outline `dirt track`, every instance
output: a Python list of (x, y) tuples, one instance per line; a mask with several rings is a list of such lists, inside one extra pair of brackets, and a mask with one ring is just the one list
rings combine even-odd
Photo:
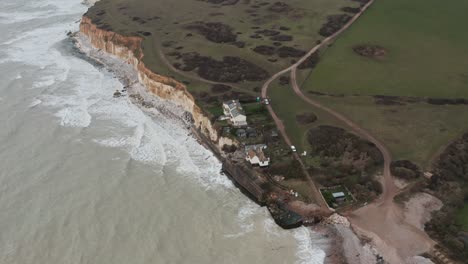
[[(262, 87), (262, 97), (267, 97), (267, 92), (270, 84), (277, 78), (285, 73), (290, 72), (291, 78), (291, 84), (295, 94), (307, 103), (328, 113), (342, 122), (356, 134), (376, 145), (383, 155), (384, 161), (383, 178), (382, 182), (383, 188), (383, 193), (378, 200), (347, 215), (352, 224), (359, 234), (366, 236), (372, 239), (374, 244), (389, 263), (403, 263), (413, 256), (429, 251), (435, 243), (425, 232), (408, 223), (404, 217), (403, 210), (400, 206), (394, 203), (393, 199), (399, 191), (393, 180), (390, 170), (391, 155), (386, 146), (370, 133), (343, 115), (328, 107), (303, 94), (297, 82), (296, 74), (298, 66), (314, 53), (334, 39), (352, 25), (375, 0), (371, 0), (344, 27), (333, 35), (325, 39), (318, 45), (313, 48), (303, 57), (296, 63), (272, 76)], [(283, 123), (277, 116), (271, 106), (267, 107), (285, 141), (289, 144), (292, 144), (285, 130)]]

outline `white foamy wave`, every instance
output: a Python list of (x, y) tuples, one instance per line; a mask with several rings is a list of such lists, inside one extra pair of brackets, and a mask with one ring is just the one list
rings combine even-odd
[(314, 247), (312, 243), (313, 239), (312, 240), (311, 232), (308, 228), (304, 227), (299, 227), (293, 231), (293, 235), (297, 242), (298, 246), (296, 253), (297, 261), (294, 263), (299, 264), (323, 264), (325, 257), (325, 252), (317, 247)]
[(91, 117), (88, 112), (84, 109), (80, 107), (68, 107), (70, 108), (65, 108), (58, 111), (55, 115), (61, 119), (60, 123), (62, 126), (69, 127), (87, 127), (90, 125), (91, 121)]
[(244, 235), (253, 231), (254, 229), (254, 221), (253, 217), (256, 215), (261, 214), (263, 209), (260, 206), (250, 201), (249, 202), (240, 208), (238, 212), (236, 220), (238, 223), (241, 229), (241, 231), (237, 233), (233, 234), (226, 234), (225, 237), (230, 238), (235, 238), (240, 237)]
[(280, 229), (273, 219), (272, 220), (271, 216), (267, 216), (267, 218), (265, 218), (263, 227), (268, 237), (272, 238), (270, 237), (276, 238), (284, 236), (287, 233), (282, 230), (280, 230)]
[(50, 86), (54, 84), (55, 82), (55, 76), (44, 76), (39, 80), (34, 82), (32, 86), (34, 88), (41, 88)]
[[(29, 105), (28, 107), (31, 108), (33, 108), (41, 104), (43, 102), (39, 99), (34, 99)], [(1, 97), (0, 100), (1, 102)]]

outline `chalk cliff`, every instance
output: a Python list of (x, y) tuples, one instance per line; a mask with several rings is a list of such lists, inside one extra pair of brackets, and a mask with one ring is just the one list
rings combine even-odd
[(173, 79), (153, 72), (145, 66), (142, 60), (144, 56), (143, 52), (141, 48), (143, 39), (137, 36), (125, 36), (109, 31), (98, 28), (89, 17), (83, 16), (80, 26), (80, 32), (88, 36), (93, 46), (116, 56), (134, 66), (138, 73), (139, 81), (146, 87), (148, 91), (161, 98), (169, 100), (181, 106), (186, 111), (191, 114), (194, 122), (194, 126), (199, 129), (202, 133), (220, 148), (225, 144), (229, 145), (236, 144), (233, 140), (219, 136), (217, 131), (213, 126), (210, 120), (196, 103), (194, 98), (188, 91), (185, 85)]

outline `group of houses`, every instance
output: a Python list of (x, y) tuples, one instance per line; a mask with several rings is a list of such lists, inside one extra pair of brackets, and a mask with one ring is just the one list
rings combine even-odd
[[(239, 100), (230, 100), (222, 103), (224, 104), (222, 106), (224, 115), (221, 119), (227, 120), (231, 123), (233, 127), (237, 128), (236, 133), (237, 138), (256, 138), (258, 135), (256, 129), (252, 127), (248, 127), (247, 117), (243, 108)], [(245, 159), (253, 166), (265, 167), (269, 166), (270, 158), (265, 156), (264, 150), (268, 147), (264, 144), (257, 145), (249, 145), (245, 146)]]

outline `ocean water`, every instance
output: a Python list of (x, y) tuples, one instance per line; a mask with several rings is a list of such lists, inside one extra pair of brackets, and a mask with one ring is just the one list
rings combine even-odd
[[(77, 31), (80, 17), (88, 8), (78, 0), (1, 0), (0, 5), (0, 263), (18, 264), (93, 263), (105, 264), (176, 263), (322, 263), (326, 253), (315, 243), (319, 240), (316, 234), (306, 228), (283, 230), (276, 226), (265, 208), (260, 207), (241, 194), (225, 176), (219, 174), (221, 165), (211, 153), (198, 144), (178, 118), (182, 113), (168, 102), (156, 101), (165, 109), (148, 112), (131, 103), (128, 97), (113, 98), (113, 92), (123, 87), (114, 73), (103, 67), (97, 66), (77, 54), (66, 35), (67, 31)], [(173, 110), (170, 116), (166, 110)]]

